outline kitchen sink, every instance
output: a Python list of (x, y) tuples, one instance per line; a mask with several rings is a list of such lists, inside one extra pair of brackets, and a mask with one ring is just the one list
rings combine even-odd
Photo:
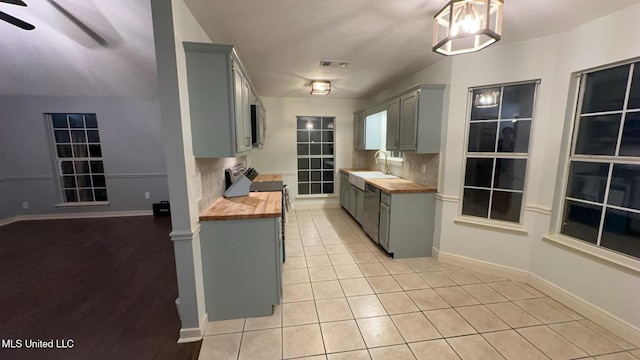
[(358, 172), (349, 172), (349, 182), (353, 185), (362, 190), (366, 189), (365, 188), (365, 179), (387, 179), (398, 178), (398, 176), (387, 174), (377, 171), (362, 171)]

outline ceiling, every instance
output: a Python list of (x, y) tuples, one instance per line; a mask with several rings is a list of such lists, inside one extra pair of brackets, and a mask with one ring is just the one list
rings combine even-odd
[(26, 31), (0, 20), (0, 95), (78, 96), (116, 96), (157, 97), (157, 78), (151, 13), (149, 0), (23, 0), (28, 6), (24, 7), (0, 3), (0, 11), (4, 12), (34, 25), (36, 30)]
[[(253, 0), (184, 0), (213, 42), (235, 44), (260, 96), (304, 97), (309, 96), (309, 84), (312, 79), (330, 80), (333, 88), (328, 97), (345, 98), (366, 98), (444, 58), (432, 52), (432, 18), (445, 4), (446, 0), (281, 0), (275, 1)], [(504, 7), (503, 38), (496, 46), (558, 33), (640, 2), (636, 0), (506, 0)], [(321, 59), (350, 61), (347, 68), (321, 68), (319, 64)]]
[[(331, 80), (333, 88), (328, 98), (366, 98), (444, 58), (431, 51), (432, 16), (445, 4), (445, 0), (281, 0), (275, 1), (253, 0), (184, 0), (214, 42), (235, 45), (248, 69), (252, 81), (261, 96), (308, 97), (310, 79)], [(157, 83), (150, 0), (25, 0), (28, 8), (0, 3), (0, 10), (35, 25), (36, 30), (26, 31), (0, 21), (0, 75), (0, 95), (113, 96), (156, 97)], [(507, 0), (504, 11), (503, 38), (496, 46), (558, 33), (640, 2), (640, 0)], [(349, 61), (348, 68), (320, 68), (320, 59)]]

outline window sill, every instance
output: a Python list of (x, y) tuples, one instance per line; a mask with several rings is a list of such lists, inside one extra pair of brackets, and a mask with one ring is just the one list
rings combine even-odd
[(513, 224), (505, 222), (489, 220), (482, 219), (465, 216), (458, 216), (453, 223), (465, 225), (470, 225), (482, 227), (492, 230), (497, 230), (515, 233), (523, 235), (528, 235), (528, 232), (526, 228), (520, 224)]
[(103, 201), (99, 202), (78, 202), (60, 203), (53, 206), (57, 207), (93, 207), (106, 206), (110, 206), (110, 203), (107, 201)]
[(631, 257), (617, 253), (613, 251), (598, 247), (594, 245), (559, 234), (550, 234), (542, 236), (544, 240), (570, 249), (578, 253), (592, 257), (607, 265), (614, 265), (636, 273), (640, 273), (640, 261)]

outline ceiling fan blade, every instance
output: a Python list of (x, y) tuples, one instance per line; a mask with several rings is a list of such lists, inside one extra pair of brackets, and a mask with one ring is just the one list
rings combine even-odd
[(35, 26), (21, 20), (10, 15), (0, 11), (0, 20), (3, 20), (9, 23), (25, 30), (31, 30), (35, 29)]
[(6, 3), (15, 5), (24, 6), (26, 7), (27, 5), (26, 3), (20, 0), (0, 0), (0, 3)]

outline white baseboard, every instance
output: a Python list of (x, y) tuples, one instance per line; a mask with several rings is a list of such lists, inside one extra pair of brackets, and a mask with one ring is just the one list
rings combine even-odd
[(208, 315), (209, 314), (205, 313), (200, 322), (200, 328), (180, 328), (180, 337), (177, 342), (180, 343), (196, 342), (201, 340), (204, 336), (205, 332), (208, 322)]
[(43, 214), (21, 215), (0, 220), (0, 226), (6, 225), (20, 221), (37, 220), (47, 220), (66, 219), (89, 218), (125, 217), (134, 216), (148, 216), (153, 215), (153, 210), (137, 210), (135, 211), (119, 211), (97, 212), (66, 213)]
[(640, 347), (640, 328), (633, 325), (603, 309), (600, 308), (573, 294), (541, 277), (530, 273), (528, 283), (552, 298), (606, 329), (635, 345)]
[(336, 208), (340, 207), (339, 199), (335, 197), (329, 198), (296, 198), (293, 203), (295, 209), (313, 209), (332, 208)]
[(588, 319), (619, 336), (625, 340), (635, 345), (640, 347), (640, 328), (637, 327), (601, 308), (575, 295), (539, 276), (523, 270), (471, 258), (459, 255), (443, 252), (435, 248), (432, 248), (433, 258), (445, 263), (464, 267), (470, 270), (483, 272), (489, 274), (506, 278), (517, 281), (524, 282), (536, 288), (550, 297), (577, 312)]
[(484, 261), (463, 256), (440, 251), (434, 248), (433, 251), (434, 255), (437, 251), (438, 256), (433, 256), (439, 261), (450, 264), (460, 266), (492, 275), (503, 277), (512, 280), (523, 282), (527, 282), (529, 278), (529, 272), (515, 268)]

